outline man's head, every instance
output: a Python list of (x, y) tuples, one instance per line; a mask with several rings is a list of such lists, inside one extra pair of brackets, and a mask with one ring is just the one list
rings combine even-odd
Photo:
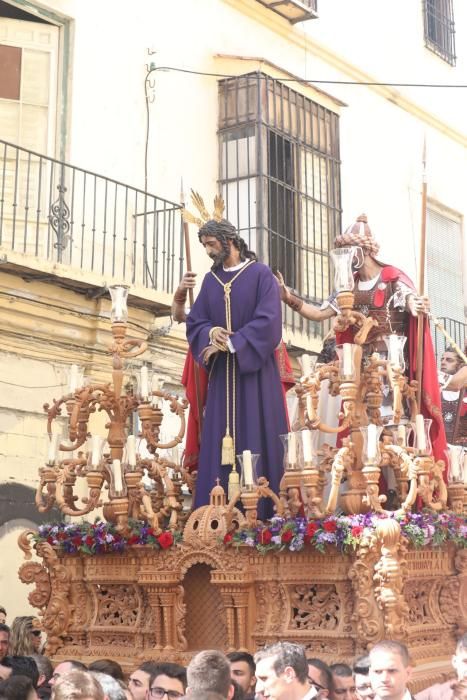
[(187, 681), (186, 669), (181, 665), (173, 663), (162, 663), (158, 665), (158, 670), (151, 676), (149, 694), (149, 700), (164, 700), (165, 696), (170, 700), (179, 700), (185, 696)]
[(467, 633), (465, 633), (459, 640), (457, 644), (455, 653), (452, 659), (452, 663), (456, 671), (458, 681), (462, 680), (467, 679)]
[(38, 687), (48, 683), (52, 677), (53, 673), (53, 667), (51, 662), (49, 658), (45, 656), (37, 654), (31, 656), (35, 663), (39, 673), (39, 677), (37, 683)]
[(383, 640), (375, 645), (370, 652), (370, 666), (369, 675), (373, 689), (380, 700), (402, 700), (407, 688), (407, 684), (410, 678), (412, 670), (408, 650), (404, 644), (395, 641)]
[(69, 672), (57, 680), (53, 690), (53, 696), (54, 700), (69, 700), (73, 697), (73, 700), (105, 700), (104, 692), (99, 682), (88, 671), (76, 669)]
[(212, 269), (220, 267), (227, 259), (231, 254), (233, 248), (238, 251), (241, 262), (249, 259), (256, 260), (256, 255), (251, 251), (249, 251), (246, 243), (238, 234), (236, 229), (230, 222), (225, 219), (218, 221), (213, 219), (208, 221), (199, 229), (198, 234), (199, 239), (209, 256), (213, 261)]
[(7, 656), (2, 660), (0, 668), (0, 674), (3, 679), (11, 676), (20, 675), (25, 676), (31, 679), (34, 689), (37, 688), (39, 677), (39, 670), (33, 658), (29, 656), (24, 656), (15, 655), (11, 656)]
[(357, 700), (356, 689), (352, 669), (347, 664), (337, 663), (330, 666), (330, 668), (332, 675), (332, 685), (331, 700)]
[(230, 670), (230, 664), (225, 655), (216, 650), (205, 650), (193, 657), (187, 668), (187, 695), (195, 691), (212, 691), (218, 693), (229, 700), (232, 697), (234, 689), (231, 683)]
[(227, 659), (229, 660), (231, 669), (231, 678), (236, 681), (247, 695), (254, 694), (256, 682), (255, 671), (255, 663), (252, 655), (247, 652), (231, 652), (227, 654)]
[(30, 678), (23, 675), (16, 675), (10, 677), (7, 679), (0, 682), (0, 698), (7, 700), (38, 700), (38, 696)]
[(372, 688), (369, 676), (370, 659), (368, 655), (357, 658), (354, 664), (353, 669), (354, 676), (357, 694), (357, 698), (360, 700), (373, 700), (375, 697), (375, 693)]
[(87, 672), (96, 679), (103, 690), (106, 700), (126, 700), (126, 693), (117, 680), (108, 674), (97, 671), (89, 671)]
[(109, 675), (114, 678), (118, 680), (124, 680), (124, 674), (121, 665), (117, 662), (111, 659), (98, 659), (90, 664), (88, 667), (88, 671), (94, 671), (105, 674)]
[(86, 665), (78, 661), (72, 660), (66, 660), (61, 662), (56, 666), (54, 670), (51, 678), (49, 682), (52, 687), (64, 676), (75, 670), (84, 671), (87, 669)]
[(151, 678), (157, 673), (159, 665), (155, 662), (147, 661), (141, 664), (136, 670), (132, 672), (129, 678), (128, 686), (131, 694), (134, 700), (146, 700), (149, 693), (149, 689)]
[(2, 623), (0, 625), (0, 660), (4, 658), (7, 655), (9, 643), (10, 629), (6, 624)]
[(440, 363), (440, 367), (441, 371), (445, 373), (450, 375), (454, 375), (464, 364), (461, 358), (457, 353), (454, 348), (448, 346), (441, 357)]
[(364, 255), (368, 255), (375, 258), (379, 251), (380, 247), (374, 237), (368, 224), (368, 220), (366, 214), (361, 214), (352, 225), (347, 228), (343, 233), (335, 238), (335, 248), (348, 247), (360, 247)]
[(318, 692), (317, 698), (320, 700), (330, 697), (330, 693), (332, 688), (332, 674), (328, 665), (319, 658), (312, 658), (307, 659), (308, 669), (308, 679)]
[(271, 698), (271, 700), (287, 700), (305, 694), (309, 691), (308, 672), (308, 665), (303, 647), (297, 644), (286, 642), (279, 643), (269, 646), (257, 652), (254, 658), (256, 665), (256, 692), (261, 694), (265, 698)]
[(6, 610), (4, 607), (0, 606), (0, 624), (5, 624), (6, 622)]

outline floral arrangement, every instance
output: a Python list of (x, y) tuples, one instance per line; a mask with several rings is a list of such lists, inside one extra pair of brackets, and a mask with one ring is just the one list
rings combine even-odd
[(38, 532), (33, 538), (35, 542), (40, 543), (46, 542), (55, 547), (62, 553), (67, 554), (85, 553), (89, 555), (114, 552), (122, 552), (130, 546), (135, 545), (149, 545), (156, 549), (167, 549), (174, 545), (180, 537), (180, 533), (174, 533), (167, 531), (156, 534), (153, 528), (143, 521), (129, 520), (130, 533), (126, 536), (121, 535), (111, 523), (97, 520), (94, 524), (84, 521), (76, 523), (61, 522), (39, 525)]
[(450, 541), (461, 547), (467, 546), (467, 518), (450, 513), (441, 513), (423, 512), (389, 516), (372, 513), (353, 515), (329, 515), (322, 519), (310, 520), (300, 517), (289, 519), (274, 517), (265, 525), (253, 529), (239, 530), (227, 533), (224, 538), (224, 545), (242, 545), (255, 548), (262, 553), (274, 550), (300, 551), (308, 545), (324, 553), (327, 546), (334, 546), (343, 554), (355, 549), (374, 532), (378, 520), (384, 517), (394, 517), (400, 524), (402, 533), (408, 541), (409, 545), (418, 548), (428, 545), (441, 546)]

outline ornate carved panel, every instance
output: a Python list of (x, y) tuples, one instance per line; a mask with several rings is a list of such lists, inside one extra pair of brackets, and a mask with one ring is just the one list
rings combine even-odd
[(342, 610), (342, 602), (334, 584), (314, 584), (308, 586), (302, 585), (289, 588), (288, 592), (291, 606), (290, 613), (289, 629), (308, 630), (335, 630), (339, 627)]
[(141, 597), (138, 593), (135, 586), (131, 585), (108, 585), (102, 584), (94, 587), (94, 594), (96, 602), (96, 609), (95, 613), (94, 624), (98, 626), (134, 627), (137, 621), (141, 611), (140, 605), (141, 601)]

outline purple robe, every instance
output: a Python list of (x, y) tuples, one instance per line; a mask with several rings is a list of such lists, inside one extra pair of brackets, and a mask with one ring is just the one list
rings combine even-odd
[[(272, 489), (277, 493), (283, 472), (283, 450), (279, 435), (288, 432), (284, 399), (274, 351), (281, 339), (282, 325), (279, 287), (270, 269), (262, 263), (255, 262), (242, 271), (231, 287), (232, 344), (236, 352), (230, 354), (230, 378), (232, 382), (232, 359), (236, 364), (236, 437), (235, 450), (237, 455), (248, 449), (260, 455), (257, 464), (257, 475), (267, 477)], [(221, 444), (226, 431), (226, 365), (227, 353), (219, 352), (209, 364), (210, 373), (199, 460), (195, 507), (209, 503), (209, 495), (218, 477), (227, 494), (230, 466), (221, 466)], [(205, 277), (199, 294), (187, 318), (187, 336), (194, 359), (201, 364), (201, 353), (209, 344), (209, 330), (214, 326), (226, 327), (224, 289), (209, 272)], [(236, 273), (219, 269), (215, 272), (223, 284), (232, 279)], [(262, 500), (260, 504), (259, 516), (272, 515), (272, 503), (266, 509)]]

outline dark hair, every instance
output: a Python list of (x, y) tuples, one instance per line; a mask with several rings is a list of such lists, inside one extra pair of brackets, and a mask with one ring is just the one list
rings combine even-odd
[(33, 684), (31, 678), (24, 675), (19, 674), (10, 676), (9, 678), (0, 682), (0, 698), (8, 700), (25, 700), (30, 692), (34, 690)]
[(6, 609), (4, 607), (0, 606), (0, 613), (2, 613), (6, 616), (7, 614)]
[(254, 675), (256, 666), (253, 656), (250, 653), (241, 651), (234, 651), (226, 654), (228, 660), (232, 663), (239, 662), (243, 662), (247, 663), (249, 667), (252, 674)]
[(9, 634), (10, 634), (10, 630), (9, 626), (4, 623), (0, 623), (0, 632), (6, 632)]
[(459, 369), (465, 365), (465, 364), (455, 348), (453, 346), (449, 345), (447, 346), (446, 346), (443, 354), (447, 352), (448, 352), (455, 355), (457, 363), (457, 369)]
[(330, 691), (332, 688), (332, 673), (329, 667), (325, 662), (318, 658), (308, 658), (307, 661), (308, 666), (312, 666), (320, 671), (320, 681), (322, 686)]
[(182, 684), (185, 691), (186, 690), (187, 682), (187, 675), (185, 667), (175, 663), (166, 662), (164, 663), (157, 664), (157, 669), (152, 674), (151, 672), (150, 685), (158, 675), (165, 675), (170, 678), (179, 680)]
[(357, 658), (354, 662), (353, 667), (353, 672), (362, 675), (369, 675), (370, 660), (370, 656), (366, 655)]
[(346, 664), (342, 663), (335, 663), (330, 666), (331, 673), (339, 677), (352, 677), (353, 673), (352, 668)]
[(156, 673), (159, 666), (159, 664), (155, 661), (144, 661), (136, 670), (140, 670), (146, 673), (150, 676), (154, 676), (154, 673)]
[(30, 656), (25, 656), (13, 655), (11, 656), (5, 656), (1, 662), (3, 666), (12, 669), (12, 676), (22, 675), (31, 679), (34, 689), (36, 689), (39, 676), (39, 671), (34, 659)]
[(234, 693), (231, 700), (244, 700), (245, 696), (245, 694), (242, 688), (238, 683), (238, 682), (233, 679), (231, 679), (231, 684), (233, 685), (234, 689)]
[(108, 659), (100, 659), (91, 663), (88, 667), (88, 671), (94, 671), (106, 674), (118, 680), (124, 680), (124, 675), (123, 670), (120, 664), (114, 660)]
[[(227, 254), (229, 250), (227, 242), (230, 239), (240, 254), (241, 261), (250, 260), (257, 260), (256, 254), (248, 249), (246, 242), (238, 234), (235, 226), (225, 219), (218, 221), (213, 219), (206, 222), (198, 231), (198, 237), (201, 242), (202, 236), (210, 236), (215, 238), (220, 241), (224, 252)], [(219, 263), (214, 263), (212, 267), (215, 268), (219, 266)]]
[(278, 642), (278, 643), (268, 646), (258, 651), (254, 657), (255, 663), (265, 658), (276, 657), (273, 664), (273, 668), (277, 676), (281, 675), (285, 671), (286, 667), (291, 667), (294, 671), (298, 681), (301, 683), (307, 682), (308, 676), (308, 666), (305, 654), (304, 649), (301, 645), (289, 642)]
[(232, 686), (230, 665), (229, 661), (223, 653), (217, 650), (205, 650), (200, 652), (192, 658), (187, 668), (187, 682), (191, 690), (196, 691), (213, 691), (220, 694), (225, 698), (228, 694), (231, 684)]
[(391, 653), (396, 653), (400, 655), (404, 666), (406, 667), (410, 665), (410, 658), (408, 650), (405, 644), (394, 640), (383, 640), (376, 643), (371, 649), (369, 653), (370, 661), (372, 656), (375, 652), (385, 651)]
[(39, 672), (39, 675), (43, 675), (47, 683), (50, 680), (53, 674), (53, 667), (50, 659), (46, 656), (38, 654), (34, 654), (30, 656), (34, 661), (36, 665)]

